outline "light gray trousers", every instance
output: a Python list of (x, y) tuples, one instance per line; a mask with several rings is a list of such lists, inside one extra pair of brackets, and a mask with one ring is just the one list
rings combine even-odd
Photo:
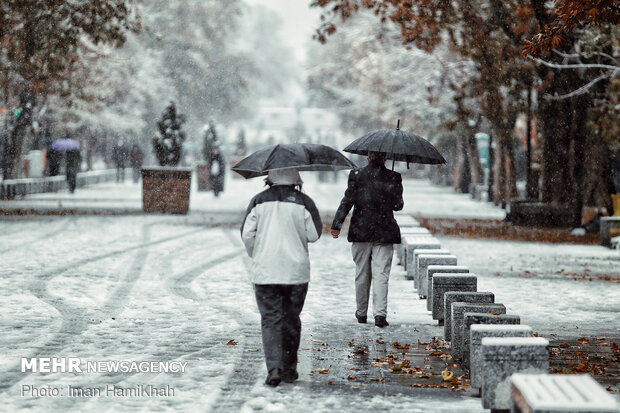
[(365, 243), (353, 242), (351, 247), (353, 259), (356, 265), (356, 275), (355, 280), (357, 309), (355, 313), (359, 316), (367, 316), (371, 282), (373, 287), (373, 308), (374, 316), (387, 316), (388, 283), (391, 267), (393, 252), (393, 244)]

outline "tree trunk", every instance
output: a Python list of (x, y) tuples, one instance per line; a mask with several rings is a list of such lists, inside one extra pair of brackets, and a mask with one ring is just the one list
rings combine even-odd
[(495, 158), (494, 147), (497, 146), (494, 140), (494, 134), (490, 132), (489, 137), (489, 160), (488, 193), (488, 201), (494, 201), (495, 197), (494, 195), (495, 191), (495, 180), (494, 176), (495, 162)]
[(477, 185), (482, 183), (482, 169), (480, 163), (479, 156), (476, 139), (475, 138), (475, 133), (477, 129), (477, 125), (474, 127), (467, 127), (466, 148), (471, 180), (471, 183)]
[(471, 182), (470, 170), (467, 151), (467, 146), (465, 142), (465, 138), (461, 136), (457, 136), (457, 160), (455, 168), (455, 179), (453, 187), (457, 191), (463, 193), (469, 193), (469, 185)]
[(614, 212), (611, 199), (611, 194), (615, 193), (615, 188), (611, 174), (611, 153), (605, 142), (597, 135), (591, 134), (586, 141), (586, 146), (585, 155), (588, 160), (588, 168), (585, 169), (583, 187), (583, 206), (590, 206), (605, 207), (610, 215)]
[(512, 198), (516, 198), (516, 180), (514, 162), (514, 151), (512, 143), (512, 130), (505, 128), (494, 133), (497, 139), (494, 151), (494, 167), (492, 172), (494, 176), (494, 181), (493, 200), (494, 204), (505, 208)]
[(547, 203), (556, 202), (564, 205), (571, 197), (570, 150), (570, 139), (568, 127), (571, 123), (570, 104), (565, 101), (550, 101), (540, 98), (540, 120), (542, 124), (542, 175), (543, 179), (542, 188), (542, 200)]
[(3, 176), (4, 179), (13, 179), (17, 177), (19, 163), (22, 154), (24, 138), (32, 124), (33, 109), (36, 101), (34, 93), (28, 90), (20, 93), (20, 107), (21, 113), (17, 117), (13, 128), (8, 136), (8, 142), (5, 143), (3, 157), (3, 163), (4, 167)]
[[(572, 225), (577, 226), (581, 224), (581, 218), (584, 201), (584, 196), (585, 160), (588, 159), (589, 165), (595, 161), (591, 158), (586, 158), (586, 150), (587, 138), (586, 125), (588, 114), (588, 110), (592, 100), (589, 94), (585, 94), (572, 99), (572, 114), (571, 135), (573, 164), (571, 170), (572, 174), (573, 194), (569, 204), (573, 212), (573, 221)], [(604, 159), (606, 153), (601, 155)]]
[[(604, 169), (603, 164), (609, 167), (605, 151), (597, 147), (606, 145), (600, 140), (590, 136), (587, 130), (588, 111), (592, 104), (591, 93), (585, 94), (562, 100), (544, 100), (544, 94), (565, 94), (577, 88), (583, 81), (575, 71), (563, 71), (550, 74), (553, 78), (544, 92), (540, 94), (539, 103), (543, 135), (542, 137), (543, 159), (542, 172), (543, 176), (542, 193), (543, 202), (555, 202), (561, 205), (569, 206), (572, 212), (572, 222), (566, 224), (580, 226), (582, 207), (595, 199), (601, 202), (608, 190), (604, 185), (600, 190), (593, 187), (594, 183), (600, 184), (605, 181), (605, 174), (609, 175), (610, 169)], [(608, 204), (610, 200), (603, 203)]]

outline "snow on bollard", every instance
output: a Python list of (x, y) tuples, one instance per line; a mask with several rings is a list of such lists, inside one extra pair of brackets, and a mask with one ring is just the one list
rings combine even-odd
[(442, 324), (444, 320), (444, 294), (447, 292), (477, 292), (477, 278), (474, 274), (451, 273), (446, 274), (442, 273), (434, 273), (432, 277), (431, 290), (429, 293), (429, 298), (432, 308), (432, 318)]
[(441, 245), (439, 241), (434, 237), (430, 236), (404, 236), (401, 243), (404, 248), (404, 255), (405, 269), (407, 273), (406, 279), (413, 280), (413, 254), (416, 249), (439, 249)]
[(481, 374), (482, 370), (482, 351), (481, 342), (484, 337), (531, 337), (533, 333), (532, 328), (526, 325), (481, 324), (475, 324), (470, 327), (470, 374), (471, 386), (475, 388), (482, 388), (482, 382)]
[(452, 273), (453, 274), (468, 274), (469, 270), (467, 266), (449, 265), (429, 265), (426, 271), (425, 277), (427, 281), (427, 290), (426, 290), (428, 299), (427, 302), (427, 310), (432, 311), (433, 304), (432, 299), (433, 280), (435, 275), (438, 274)]
[(510, 392), (510, 377), (515, 373), (536, 374), (547, 373), (549, 369), (548, 340), (541, 337), (484, 337), (481, 342), (482, 352), (482, 368), (481, 372), (482, 382), (482, 402), (485, 409), (497, 410), (502, 409), (506, 410), (510, 408), (511, 401)]
[(409, 215), (404, 213), (398, 214), (400, 213), (395, 213), (394, 216), (395, 219), (400, 228), (402, 229), (406, 227), (420, 227), (419, 223), (416, 219)]
[[(432, 237), (432, 235), (428, 229), (421, 227), (404, 227), (400, 228), (401, 240), (407, 237)], [(404, 259), (405, 253), (405, 244), (402, 240), (401, 243), (396, 245), (396, 250), (399, 263), (402, 263), (405, 268), (407, 268), (407, 263)]]
[(511, 412), (552, 413), (570, 412), (575, 413), (617, 413), (619, 408), (614, 398), (598, 383), (589, 374), (577, 375), (523, 374), (518, 373), (511, 376)]
[(462, 350), (462, 364), (470, 369), (471, 355), (470, 349), (471, 345), (471, 326), (479, 324), (491, 324), (514, 325), (520, 324), (520, 316), (516, 315), (468, 312), (463, 315), (463, 328), (462, 337), (463, 341)]
[(451, 328), (452, 324), (451, 319), (451, 307), (453, 303), (458, 302), (487, 303), (494, 303), (494, 294), (490, 292), (446, 292), (444, 295), (444, 339), (447, 341), (451, 341)]
[(418, 269), (418, 258), (421, 254), (436, 255), (451, 255), (450, 251), (446, 249), (419, 249), (414, 251), (413, 266), (413, 271), (414, 289), (419, 289), (417, 269)]
[(453, 357), (463, 360), (463, 345), (464, 339), (463, 335), (464, 315), (466, 313), (479, 313), (502, 314), (506, 314), (506, 308), (503, 304), (495, 303), (479, 303), (457, 302), (452, 304), (451, 309), (451, 345)]
[(403, 227), (405, 228), (400, 228), (401, 235), (410, 236), (421, 236), (432, 235), (428, 229), (423, 227)]
[(452, 255), (434, 255), (422, 254), (418, 256), (418, 267), (415, 273), (418, 277), (418, 295), (422, 298), (427, 298), (428, 294), (428, 276), (427, 269), (431, 266), (456, 266), (457, 262), (456, 256)]

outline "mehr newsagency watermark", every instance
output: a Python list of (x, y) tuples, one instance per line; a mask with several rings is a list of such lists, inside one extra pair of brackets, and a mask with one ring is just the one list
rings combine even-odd
[[(21, 373), (70, 373), (76, 375), (84, 373), (123, 374), (152, 373), (184, 373), (187, 366), (187, 361), (146, 361), (112, 360), (85, 361), (75, 357), (41, 357), (37, 358), (21, 358)], [(64, 397), (75, 398), (108, 397), (126, 398), (139, 397), (174, 397), (176, 389), (168, 385), (160, 386), (149, 384), (141, 384), (125, 387), (114, 384), (108, 384), (88, 387), (72, 385), (58, 386), (48, 385), (38, 386), (26, 384), (21, 384), (21, 397)]]

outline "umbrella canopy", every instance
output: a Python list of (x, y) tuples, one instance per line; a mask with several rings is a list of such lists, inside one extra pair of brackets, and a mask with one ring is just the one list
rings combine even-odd
[(67, 139), (58, 139), (52, 142), (51, 147), (51, 149), (58, 151), (66, 151), (79, 150), (80, 146), (79, 142), (73, 139), (65, 138)]
[(363, 155), (368, 155), (368, 152), (378, 152), (385, 153), (388, 160), (402, 161), (411, 163), (432, 164), (442, 164), (447, 162), (436, 148), (429, 142), (425, 139), (417, 135), (398, 129), (385, 129), (375, 131), (368, 133), (349, 144), (343, 151)]
[(335, 149), (329, 146), (318, 144), (299, 143), (297, 144), (280, 144), (259, 150), (247, 156), (231, 169), (240, 174), (247, 179), (268, 174), (269, 170), (284, 169), (295, 169), (299, 171), (319, 171), (349, 169), (356, 168), (355, 164), (348, 160), (345, 156)]

